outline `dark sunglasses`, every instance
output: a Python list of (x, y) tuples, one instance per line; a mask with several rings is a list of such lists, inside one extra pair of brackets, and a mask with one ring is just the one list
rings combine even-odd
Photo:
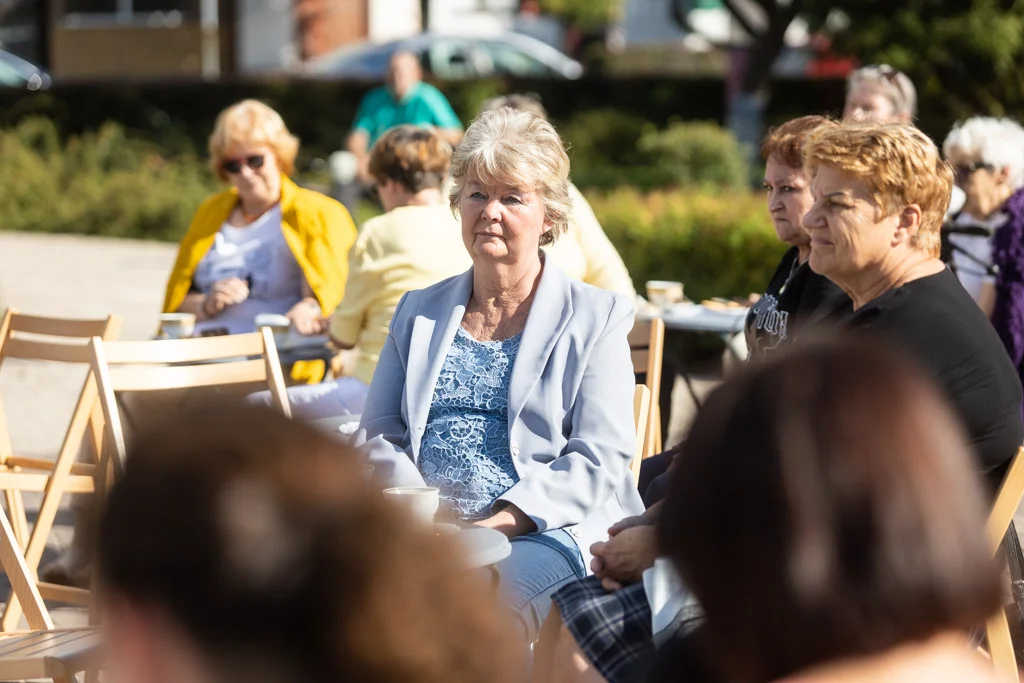
[(251, 169), (255, 170), (261, 168), (264, 164), (265, 160), (263, 155), (254, 155), (239, 159), (228, 159), (222, 162), (221, 167), (224, 172), (230, 174), (238, 174), (241, 170), (244, 163)]
[(964, 180), (970, 176), (975, 172), (982, 169), (991, 171), (995, 168), (993, 165), (981, 162), (973, 162), (965, 165), (959, 165), (954, 166), (955, 176), (958, 181)]

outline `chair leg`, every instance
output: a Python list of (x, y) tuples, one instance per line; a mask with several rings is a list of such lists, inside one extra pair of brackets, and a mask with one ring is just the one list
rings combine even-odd
[(26, 545), (29, 538), (28, 523), (22, 493), (16, 490), (8, 490), (4, 492), (10, 519), (14, 533), (15, 539), (23, 549)]

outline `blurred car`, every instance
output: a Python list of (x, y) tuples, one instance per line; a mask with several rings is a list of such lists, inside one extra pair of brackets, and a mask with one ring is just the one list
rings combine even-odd
[(510, 33), (489, 37), (431, 33), (427, 32), (407, 39), (381, 43), (365, 43), (346, 47), (309, 61), (305, 66), (306, 75), (316, 78), (344, 78), (381, 80), (385, 78), (391, 56), (398, 50), (408, 51), (418, 55), (425, 72), (437, 78), (447, 80), (471, 79), (493, 76), (506, 76), (532, 78), (577, 79), (583, 74), (583, 68), (580, 63), (539, 40), (522, 34)]
[(39, 90), (49, 88), (51, 84), (51, 78), (45, 71), (31, 63), (9, 52), (0, 50), (0, 87), (10, 87), (25, 88), (29, 90)]

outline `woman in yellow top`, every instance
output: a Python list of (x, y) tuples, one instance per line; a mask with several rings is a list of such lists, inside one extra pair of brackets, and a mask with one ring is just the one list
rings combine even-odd
[[(349, 256), (349, 274), (344, 298), (330, 318), (330, 334), (335, 344), (344, 349), (358, 347), (358, 360), (352, 377), (342, 377), (332, 382), (289, 388), (289, 396), (294, 415), (303, 420), (360, 412), (381, 351), (387, 338), (389, 325), (399, 301), (406, 292), (424, 288), (467, 270), (472, 264), (463, 242), (460, 223), (454, 218), (442, 189), (449, 170), (452, 152), (450, 146), (431, 130), (411, 125), (402, 125), (389, 129), (372, 147), (368, 168), (385, 213), (364, 222)], [(260, 400), (269, 401), (269, 392), (259, 392)]]
[[(634, 286), (623, 260), (601, 226), (589, 203), (575, 185), (570, 182), (569, 189), (571, 204), (570, 220), (567, 230), (557, 242), (544, 248), (551, 260), (570, 276), (599, 288), (620, 293), (631, 298), (635, 296)], [(506, 107), (528, 111), (547, 120), (547, 112), (539, 101), (532, 95), (513, 94), (494, 98), (484, 103), (481, 111), (488, 111)]]
[(211, 197), (200, 206), (183, 241), (167, 287), (163, 311), (195, 313), (197, 317), (196, 333), (216, 331), (231, 334), (255, 331), (255, 315), (272, 312), (288, 316), (296, 332), (306, 335), (321, 334), (326, 331), (326, 317), (341, 301), (345, 289), (347, 255), (357, 233), (347, 210), (332, 198), (298, 187), (290, 178), (300, 141), (290, 134), (278, 112), (255, 100), (244, 100), (221, 112), (209, 141), (210, 161), (217, 176), (233, 187)]

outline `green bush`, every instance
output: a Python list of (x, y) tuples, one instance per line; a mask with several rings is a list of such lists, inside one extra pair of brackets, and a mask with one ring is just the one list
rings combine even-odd
[(198, 204), (216, 188), (212, 176), (203, 162), (190, 155), (166, 159), (147, 143), (128, 138), (120, 126), (108, 122), (97, 131), (70, 137), (63, 145), (55, 125), (47, 119), (28, 119), (11, 129), (0, 131), (0, 185), (5, 189), (0, 195), (0, 214), (4, 230), (71, 233), (172, 240), (178, 240), (186, 229)]
[[(34, 232), (71, 233), (177, 241), (183, 235), (199, 203), (218, 187), (204, 161), (189, 153), (164, 158), (153, 144), (129, 137), (120, 125), (109, 123), (94, 132), (63, 138), (49, 119), (31, 118), (0, 132), (0, 211), (1, 229)], [(784, 249), (775, 237), (762, 197), (747, 190), (713, 190), (706, 186), (645, 193), (637, 188), (587, 193), (596, 214), (624, 260), (640, 293), (649, 279), (677, 279), (685, 282), (687, 295), (697, 300), (713, 296), (741, 296), (762, 290)], [(595, 127), (591, 132), (592, 146), (599, 146), (610, 137)], [(355, 218), (366, 219), (376, 210), (364, 202)], [(587, 144), (580, 144), (574, 164), (588, 160)], [(585, 120), (594, 120), (615, 115), (606, 113)]]
[(663, 173), (664, 185), (709, 185), (737, 189), (749, 187), (750, 170), (741, 146), (731, 133), (714, 123), (708, 122), (685, 123), (675, 122), (663, 130), (649, 130), (638, 139), (637, 147), (647, 158), (649, 164)]
[(657, 279), (683, 281), (687, 297), (697, 301), (715, 296), (738, 297), (763, 291), (786, 248), (777, 238), (769, 218), (763, 196), (746, 190), (711, 192), (688, 190), (643, 194), (631, 189), (621, 189), (607, 194), (591, 193), (588, 198), (607, 235), (616, 246), (630, 272), (637, 291), (643, 293), (646, 281)]

